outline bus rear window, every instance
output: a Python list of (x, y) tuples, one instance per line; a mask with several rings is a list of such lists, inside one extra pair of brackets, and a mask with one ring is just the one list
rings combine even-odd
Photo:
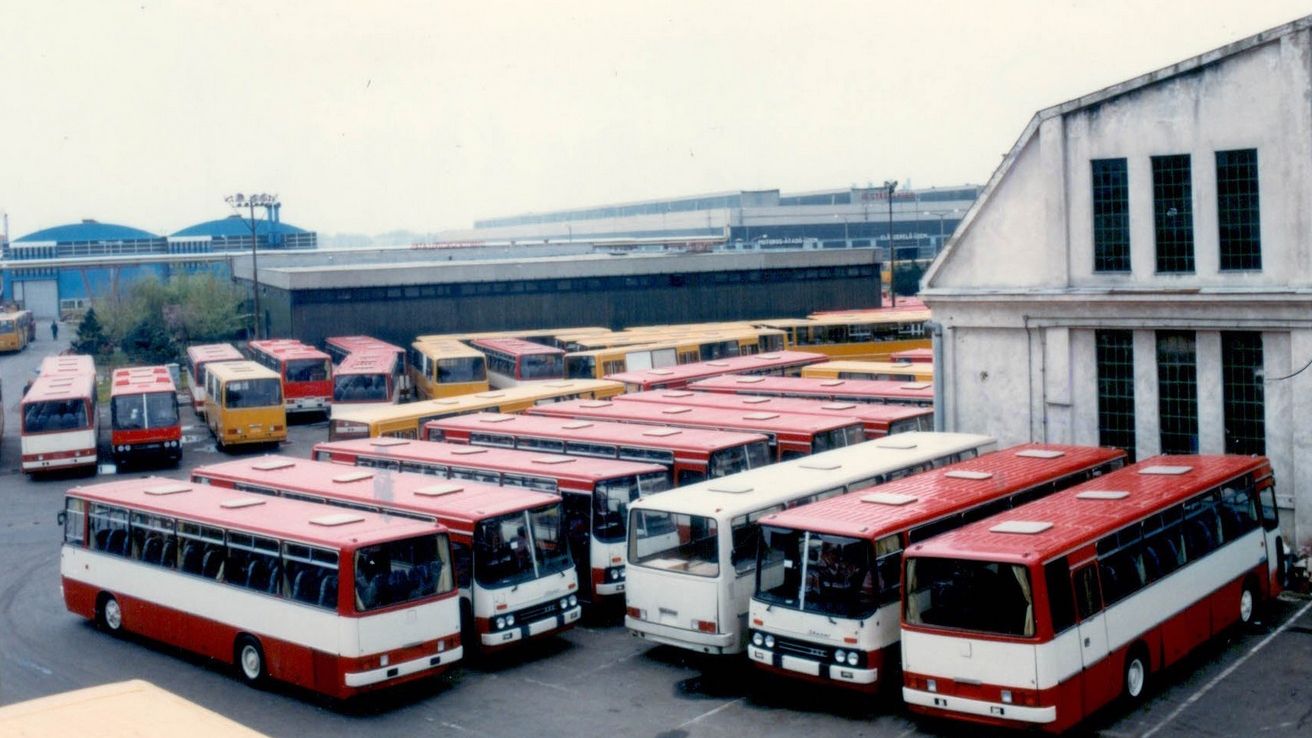
[(261, 379), (232, 381), (226, 384), (224, 394), (224, 408), (237, 409), (276, 406), (282, 404), (281, 384), (278, 379), (267, 378)]
[(632, 531), (629, 537), (629, 564), (708, 577), (716, 577), (719, 573), (718, 544), (718, 524), (713, 518), (651, 510), (635, 510), (632, 515)]
[(388, 400), (387, 376), (383, 374), (339, 374), (334, 377), (334, 385), (332, 398), (334, 402), (384, 402)]
[(904, 606), (906, 620), (909, 624), (1010, 636), (1029, 637), (1035, 634), (1033, 593), (1028, 570), (1021, 565), (970, 560), (931, 558), (908, 558), (906, 566), (907, 593)]
[(596, 359), (592, 356), (567, 356), (565, 360), (566, 377), (572, 379), (590, 379), (595, 378), (596, 364)]
[(470, 382), (486, 380), (486, 361), (481, 357), (467, 357), (463, 358), (440, 359), (436, 361), (437, 381), (441, 383)]
[(325, 381), (330, 377), (329, 359), (298, 359), (287, 361), (285, 375), (287, 381), (301, 382), (318, 381)]
[(74, 430), (88, 427), (88, 416), (86, 404), (82, 399), (69, 399), (34, 402), (23, 405), (23, 433), (36, 433), (63, 430)]
[(520, 365), (520, 378), (525, 380), (562, 378), (564, 370), (563, 363), (563, 356), (559, 354), (537, 354), (522, 357)]

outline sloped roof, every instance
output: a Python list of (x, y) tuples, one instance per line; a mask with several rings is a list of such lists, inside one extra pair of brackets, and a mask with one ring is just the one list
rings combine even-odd
[(59, 243), (78, 242), (92, 242), (157, 239), (161, 237), (143, 230), (127, 226), (98, 222), (92, 219), (85, 219), (78, 223), (66, 224), (37, 231), (16, 239), (15, 243), (32, 242), (55, 242)]
[[(190, 237), (199, 236), (222, 237), (237, 237), (250, 236), (250, 221), (238, 215), (231, 215), (226, 218), (204, 222), (182, 229), (170, 235), (174, 237)], [(285, 235), (307, 233), (303, 229), (281, 222), (276, 224), (275, 231)], [(272, 224), (266, 219), (256, 219), (256, 233), (266, 237), (271, 231)]]

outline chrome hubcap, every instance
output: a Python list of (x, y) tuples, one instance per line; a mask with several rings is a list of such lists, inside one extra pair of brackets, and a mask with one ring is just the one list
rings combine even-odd
[(259, 677), (261, 667), (259, 654), (253, 646), (247, 645), (243, 647), (241, 654), (241, 660), (243, 671), (246, 677), (253, 680)]
[(1142, 662), (1138, 659), (1134, 659), (1130, 664), (1127, 669), (1126, 681), (1127, 691), (1132, 697), (1138, 697), (1142, 690), (1144, 683), (1144, 668)]
[(104, 618), (107, 626), (112, 630), (118, 630), (122, 624), (122, 616), (120, 607), (116, 600), (111, 598), (107, 600), (104, 606)]
[(1245, 589), (1241, 594), (1240, 603), (1240, 614), (1241, 622), (1248, 623), (1251, 618), (1253, 610), (1253, 595), (1249, 590)]

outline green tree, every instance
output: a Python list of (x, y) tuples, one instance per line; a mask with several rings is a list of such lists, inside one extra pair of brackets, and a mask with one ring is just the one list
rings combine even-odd
[(244, 317), (242, 310), (243, 294), (236, 286), (211, 274), (193, 276), (180, 275), (163, 282), (153, 277), (135, 281), (123, 292), (108, 296), (97, 302), (101, 308), (107, 344), (121, 348), (128, 360), (135, 363), (161, 363), (178, 360), (182, 345), (227, 340), (240, 336)]
[(110, 344), (94, 307), (90, 307), (83, 317), (78, 327), (76, 336), (71, 343), (72, 350), (79, 354), (100, 355)]
[(920, 281), (926, 268), (919, 263), (912, 261), (898, 263), (896, 270), (892, 276), (893, 288), (896, 294), (902, 296), (913, 296), (919, 292)]

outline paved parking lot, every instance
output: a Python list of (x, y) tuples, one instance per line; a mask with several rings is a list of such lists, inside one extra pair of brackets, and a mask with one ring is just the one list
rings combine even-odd
[[(0, 449), (0, 705), (76, 688), (132, 678), (147, 679), (265, 733), (276, 736), (384, 735), (557, 736), (844, 736), (980, 735), (980, 730), (913, 720), (894, 699), (870, 700), (796, 684), (781, 685), (760, 679), (740, 660), (696, 657), (668, 647), (655, 647), (627, 636), (617, 616), (592, 616), (564, 636), (534, 644), (492, 662), (456, 668), (446, 676), (343, 707), (280, 687), (258, 692), (245, 687), (223, 668), (188, 654), (135, 639), (114, 639), (64, 610), (59, 591), (58, 564), (60, 532), (54, 521), (64, 489), (85, 479), (29, 480), (18, 472), (17, 403), (23, 382), (52, 344), (45, 336), (25, 353), (0, 357), (8, 429)], [(1306, 599), (1287, 597), (1278, 603), (1264, 625), (1228, 634), (1156, 678), (1150, 700), (1136, 711), (1114, 706), (1085, 726), (1093, 734), (1109, 736), (1312, 735), (1312, 609)], [(190, 428), (182, 468), (162, 470), (164, 476), (183, 478), (191, 466), (223, 459), (189, 411), (183, 411)], [(294, 426), (284, 453), (303, 456), (326, 435), (326, 425), (318, 422)]]

